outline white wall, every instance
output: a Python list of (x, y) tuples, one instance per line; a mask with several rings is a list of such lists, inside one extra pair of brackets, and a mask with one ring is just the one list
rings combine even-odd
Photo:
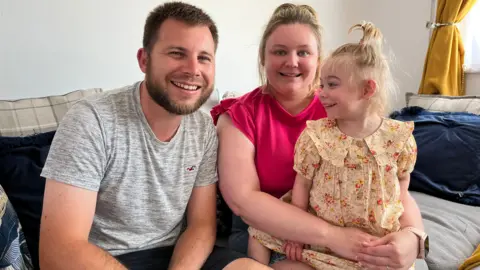
[[(387, 47), (392, 51), (395, 56), (395, 60), (393, 64), (394, 75), (397, 79), (399, 87), (399, 92), (395, 106), (397, 109), (405, 106), (405, 92), (412, 92), (417, 93), (422, 76), (424, 63), (429, 41), (429, 30), (425, 28), (425, 23), (431, 19), (431, 0), (424, 0), (420, 1), (416, 0), (391, 1), (379, 0), (364, 0), (358, 1), (344, 0), (346, 7), (346, 22), (349, 26), (361, 20), (367, 20), (371, 21), (377, 25), (383, 33), (388, 44)], [(480, 73), (467, 73), (465, 78), (466, 82), (466, 95), (480, 95)], [(357, 38), (360, 36), (353, 36)]]
[[(344, 0), (349, 3), (346, 11), (347, 24), (350, 26), (362, 20), (371, 21), (381, 30), (385, 38), (387, 44), (385, 45), (386, 51), (391, 51), (395, 57), (392, 66), (393, 72), (399, 86), (399, 90), (394, 107), (398, 109), (405, 105), (405, 92), (417, 92), (422, 75), (425, 55), (428, 48), (429, 32), (425, 27), (426, 22), (430, 19), (431, 1), (427, 0), (420, 1), (416, 0), (389, 1), (381, 0), (368, 0), (354, 1)], [(361, 35), (356, 35), (357, 40)]]
[[(0, 99), (15, 99), (60, 94), (74, 90), (95, 87), (110, 89), (142, 79), (143, 75), (138, 68), (136, 60), (136, 53), (141, 44), (144, 21), (149, 11), (164, 1), (139, 0), (50, 0), (36, 1), (0, 0)], [(251, 90), (258, 85), (257, 66), (257, 49), (262, 30), (275, 7), (284, 2), (283, 0), (254, 0), (232, 1), (208, 0), (188, 0), (204, 9), (213, 17), (219, 27), (220, 41), (217, 59), (217, 87), (221, 94), (226, 90), (245, 92)], [(318, 0), (305, 0), (300, 3), (310, 4), (318, 11), (321, 22), (327, 31), (327, 47), (337, 46), (341, 40), (332, 29), (339, 28), (344, 29), (344, 1)]]
[(465, 77), (466, 91), (466, 95), (476, 95), (480, 96), (480, 73), (476, 72), (478, 73), (467, 73)]
[[(164, 1), (138, 0), (53, 0), (33, 1), (0, 0), (0, 99), (13, 99), (61, 94), (78, 89), (97, 87), (109, 89), (131, 83), (144, 77), (137, 67), (136, 52), (141, 45), (144, 21), (149, 11)], [(404, 92), (417, 92), (430, 35), (424, 25), (430, 17), (431, 1), (406, 0), (400, 1), (370, 0), (355, 1), (351, 0), (297, 0), (292, 2), (310, 4), (319, 12), (320, 23), (324, 26), (327, 51), (349, 40), (357, 40), (359, 36), (347, 36), (347, 30), (349, 26), (362, 20), (371, 20), (383, 31), (390, 48), (397, 58), (393, 69), (401, 90), (396, 103), (397, 108), (404, 106)], [(186, 0), (206, 10), (218, 24), (220, 35), (220, 43), (217, 58), (217, 74), (216, 85), (221, 95), (225, 91), (249, 91), (258, 85), (257, 64), (257, 49), (262, 30), (275, 7), (284, 2), (283, 0), (255, 0), (233, 1), (207, 0)], [(467, 94), (480, 94), (480, 74), (467, 74)]]

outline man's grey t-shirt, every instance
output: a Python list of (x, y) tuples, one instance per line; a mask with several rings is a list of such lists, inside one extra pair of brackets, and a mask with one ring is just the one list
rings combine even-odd
[(78, 102), (64, 116), (54, 138), (42, 173), (43, 177), (98, 192), (95, 214), (89, 238), (90, 242), (114, 255), (161, 246), (174, 245), (181, 231), (188, 202), (194, 187), (214, 184), (217, 180), (217, 136), (211, 117), (200, 111), (183, 117), (175, 136), (168, 142), (159, 141), (150, 128), (140, 106), (139, 83), (120, 89), (105, 92)]

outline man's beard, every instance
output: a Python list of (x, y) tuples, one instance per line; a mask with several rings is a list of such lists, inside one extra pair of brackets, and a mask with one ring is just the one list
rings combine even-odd
[(198, 110), (208, 99), (213, 90), (213, 87), (206, 89), (203, 88), (196, 91), (202, 91), (200, 96), (196, 102), (192, 105), (188, 105), (178, 104), (169, 97), (168, 92), (159, 85), (154, 83), (147, 69), (147, 72), (145, 80), (147, 91), (156, 104), (162, 107), (167, 111), (172, 114), (181, 115), (185, 115), (190, 114)]

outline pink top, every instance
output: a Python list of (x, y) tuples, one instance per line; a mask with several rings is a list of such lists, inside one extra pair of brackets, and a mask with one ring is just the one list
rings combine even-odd
[(291, 189), (292, 189), (296, 174), (293, 168), (294, 156), (294, 147), (299, 136), (305, 127), (307, 120), (315, 120), (326, 117), (326, 112), (316, 96), (312, 101), (302, 112), (294, 116), (287, 112), (271, 95), (262, 93), (262, 89), (258, 88), (238, 98), (225, 99), (210, 111), (216, 125), (219, 115), (225, 112), (231, 117), (233, 123), (253, 144), (256, 150), (255, 157), (255, 162), (260, 184), (261, 191), (268, 193), (275, 197), (279, 198)]

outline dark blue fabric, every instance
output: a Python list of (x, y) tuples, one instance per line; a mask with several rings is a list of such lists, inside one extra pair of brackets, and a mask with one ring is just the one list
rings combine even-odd
[(217, 185), (216, 203), (217, 209), (216, 213), (217, 221), (217, 237), (225, 237), (229, 235), (231, 231), (232, 223), (232, 212), (226, 203)]
[(232, 214), (232, 223), (231, 234), (229, 235), (228, 242), (228, 246), (233, 250), (239, 252), (243, 254), (247, 254), (248, 246), (248, 241), (249, 237), (248, 228), (249, 226), (238, 216), (234, 214)]
[(408, 107), (392, 114), (391, 118), (402, 121), (415, 121), (415, 128), (413, 134), (417, 142), (418, 152), (417, 162), (411, 176), (410, 189), (460, 203), (476, 206), (480, 206), (480, 116), (468, 113), (458, 112), (431, 112), (418, 107)]
[(0, 186), (0, 204), (1, 208), (0, 225), (0, 268), (4, 269), (8, 267), (19, 270), (24, 269), (33, 269), (31, 260), (31, 256), (26, 243), (23, 231), (16, 213), (7, 196), (3, 189)]
[[(116, 259), (126, 267), (131, 270), (159, 270), (168, 269), (172, 255), (174, 250), (174, 246), (169, 246), (165, 247), (162, 247), (138, 251), (117, 256)], [(212, 251), (201, 268), (203, 270), (217, 270), (224, 269), (229, 264), (237, 259), (246, 258), (247, 256), (224, 247), (214, 246)]]
[(38, 268), (38, 257), (39, 233), (45, 183), (45, 179), (40, 174), (46, 160), (55, 131), (24, 137), (0, 137), (0, 184), (4, 189), (17, 214), (23, 229), (26, 241), (32, 257), (32, 262), (37, 270)]

